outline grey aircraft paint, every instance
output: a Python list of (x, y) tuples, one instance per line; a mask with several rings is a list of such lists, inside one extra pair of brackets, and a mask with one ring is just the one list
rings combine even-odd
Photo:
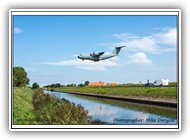
[(112, 57), (114, 57), (118, 55), (121, 49), (122, 48), (126, 46), (118, 46), (120, 47), (115, 47), (115, 48), (112, 53), (108, 53), (102, 52), (97, 53), (93, 52), (94, 53), (81, 54), (77, 57), (80, 59), (84, 60), (88, 60), (97, 61), (95, 62), (102, 60), (108, 59)]

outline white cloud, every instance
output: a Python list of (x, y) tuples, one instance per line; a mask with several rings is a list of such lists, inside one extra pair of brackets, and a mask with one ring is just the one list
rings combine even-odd
[(52, 65), (67, 66), (74, 66), (79, 69), (90, 70), (98, 71), (102, 71), (106, 70), (106, 67), (114, 67), (121, 66), (113, 59), (105, 60), (97, 62), (95, 62), (88, 60), (83, 61), (78, 59), (74, 59), (72, 60), (68, 60), (57, 62), (47, 62), (42, 64)]
[(127, 46), (126, 50), (127, 49), (133, 51), (139, 51), (151, 53), (157, 54), (158, 53), (162, 53), (171, 51), (175, 51), (176, 49), (177, 32), (176, 28), (163, 28), (159, 33), (148, 35), (150, 36), (138, 36), (133, 34), (127, 33), (118, 34), (114, 34), (112, 35), (122, 41), (120, 41), (114, 45), (118, 46), (123, 45)]
[(177, 37), (177, 29), (176, 28), (172, 28), (165, 31), (166, 32), (154, 34), (155, 41), (158, 43), (166, 44), (170, 45), (174, 45), (175, 46), (176, 45)]
[(15, 27), (14, 29), (14, 33), (21, 33), (22, 31), (22, 29), (18, 28)]
[(151, 53), (155, 52), (158, 47), (155, 43), (154, 38), (150, 36), (146, 36), (148, 37), (143, 37), (136, 39), (126, 41), (120, 42), (117, 44), (118, 46), (122, 45), (126, 45), (128, 50), (137, 51), (149, 52)]
[(148, 59), (146, 54), (142, 52), (138, 52), (130, 56), (129, 57), (129, 62), (137, 64), (146, 65), (151, 65), (152, 64), (152, 60)]

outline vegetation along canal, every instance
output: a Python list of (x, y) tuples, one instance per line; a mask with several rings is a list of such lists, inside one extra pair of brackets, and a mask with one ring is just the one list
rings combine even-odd
[(68, 100), (73, 103), (82, 105), (88, 112), (88, 113), (92, 118), (92, 120), (100, 121), (106, 124), (165, 124), (163, 125), (172, 124), (177, 124), (177, 111), (175, 108), (171, 108), (154, 106), (127, 102), (114, 100), (98, 98), (96, 97), (90, 97), (79, 95), (77, 95), (61, 92), (46, 91), (44, 92), (55, 96), (60, 99), (64, 98)]

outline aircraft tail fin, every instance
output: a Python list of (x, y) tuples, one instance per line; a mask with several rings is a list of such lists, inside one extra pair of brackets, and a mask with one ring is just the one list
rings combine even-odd
[(127, 46), (121, 46), (119, 47), (115, 47), (115, 48), (112, 53), (113, 54), (118, 55), (121, 49), (122, 48)]

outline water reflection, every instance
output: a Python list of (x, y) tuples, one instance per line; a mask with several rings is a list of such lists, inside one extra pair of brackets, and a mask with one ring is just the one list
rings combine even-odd
[(72, 102), (77, 104), (81, 104), (87, 111), (88, 109), (88, 114), (92, 116), (92, 120), (98, 120), (107, 124), (177, 124), (177, 110), (172, 108), (168, 108), (155, 106), (141, 104), (125, 102), (116, 100), (104, 99), (99, 98), (95, 97), (91, 97), (79, 95), (57, 92), (45, 91), (45, 92), (53, 95), (60, 99), (64, 98)]

